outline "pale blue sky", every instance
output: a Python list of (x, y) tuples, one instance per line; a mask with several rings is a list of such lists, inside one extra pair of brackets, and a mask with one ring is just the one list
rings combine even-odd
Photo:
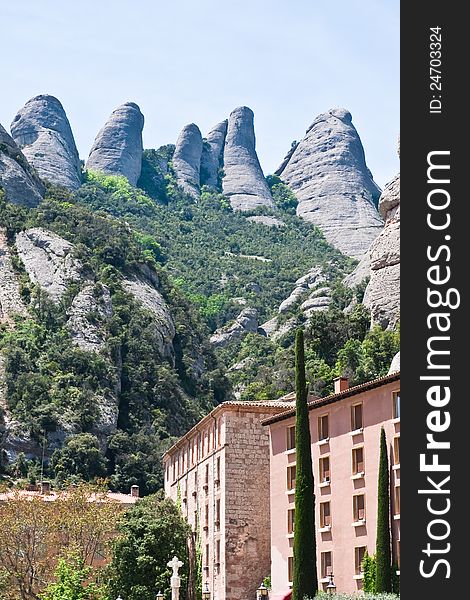
[(364, 145), (368, 164), (378, 184), (382, 186), (398, 172), (396, 142), (399, 131), (399, 0), (93, 0), (72, 1), (66, 0), (2, 0), (0, 4), (0, 26), (2, 31), (0, 121), (7, 129), (18, 109), (30, 98), (41, 93), (51, 93), (60, 99), (69, 117), (81, 157), (86, 158), (95, 135), (113, 109), (125, 101), (136, 101), (145, 115), (144, 146), (148, 148), (175, 141), (180, 130), (186, 123), (195, 122), (204, 134), (237, 106), (244, 104), (254, 109), (258, 153), (266, 175), (276, 169), (294, 139), (300, 139), (316, 115), (334, 106), (343, 106), (350, 110)]

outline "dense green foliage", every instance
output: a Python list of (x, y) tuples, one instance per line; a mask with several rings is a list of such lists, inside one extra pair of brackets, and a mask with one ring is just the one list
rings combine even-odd
[(44, 594), (40, 594), (41, 600), (107, 600), (107, 595), (105, 589), (88, 580), (91, 572), (91, 568), (85, 566), (83, 560), (75, 555), (72, 554), (66, 558), (59, 559), (56, 571), (56, 581), (48, 586)]
[[(315, 598), (318, 600), (357, 600), (358, 594), (337, 593), (331, 594), (324, 592), (319, 592)], [(366, 593), (359, 596), (361, 599), (368, 600), (399, 600), (400, 596), (394, 593)]]
[(392, 586), (391, 542), (390, 523), (389, 473), (387, 445), (385, 431), (382, 426), (380, 437), (380, 450), (379, 463), (377, 507), (376, 563), (375, 588), (375, 592), (392, 592)]
[(113, 546), (113, 556), (109, 571), (109, 582), (110, 598), (116, 598), (119, 594), (127, 600), (154, 600), (158, 589), (163, 592), (167, 600), (171, 597), (169, 586), (171, 571), (166, 565), (173, 556), (177, 556), (184, 564), (180, 571), (181, 579), (181, 593), (183, 598), (187, 584), (188, 564), (187, 537), (190, 533), (190, 529), (177, 506), (169, 499), (164, 499), (161, 493), (143, 499), (125, 514), (119, 528), (119, 535)]
[(315, 512), (315, 502), (310, 429), (308, 405), (308, 391), (305, 374), (305, 362), (303, 329), (299, 329), (296, 334), (295, 345), (296, 412), (295, 429), (296, 459), (294, 544), (293, 551), (294, 560), (293, 591), (292, 600), (303, 600), (305, 596), (314, 596), (318, 588), (318, 583), (316, 567), (316, 540), (314, 516)]
[(369, 593), (375, 592), (376, 564), (376, 559), (375, 555), (370, 555), (366, 552), (363, 558), (362, 564), (361, 566), (363, 574), (363, 588), (364, 592)]

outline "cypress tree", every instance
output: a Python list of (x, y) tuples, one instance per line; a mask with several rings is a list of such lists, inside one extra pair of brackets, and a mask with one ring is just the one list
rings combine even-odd
[(389, 481), (389, 470), (387, 446), (385, 432), (383, 426), (381, 430), (380, 445), (379, 472), (378, 477), (378, 499), (377, 522), (376, 553), (376, 565), (375, 592), (392, 592), (391, 553), (390, 514)]
[(308, 395), (305, 373), (304, 338), (302, 328), (296, 332), (295, 349), (296, 408), (295, 438), (296, 448), (295, 510), (294, 533), (294, 560), (293, 593), (292, 600), (304, 600), (305, 595), (312, 599), (317, 592), (318, 586), (316, 566), (316, 545), (314, 515), (315, 504), (311, 449), (311, 442), (307, 401)]

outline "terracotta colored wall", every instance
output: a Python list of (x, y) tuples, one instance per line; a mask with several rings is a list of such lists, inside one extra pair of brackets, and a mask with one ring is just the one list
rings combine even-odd
[[(377, 488), (380, 428), (384, 424), (388, 444), (390, 461), (393, 461), (393, 437), (399, 433), (399, 422), (394, 423), (392, 419), (392, 391), (399, 390), (399, 381), (386, 384), (379, 388), (362, 393), (310, 411), (310, 423), (316, 499), (316, 524), (319, 529), (319, 503), (330, 499), (332, 525), (330, 533), (317, 533), (317, 556), (319, 579), (321, 552), (332, 551), (334, 580), (339, 592), (354, 592), (362, 589), (362, 579), (354, 579), (354, 547), (366, 546), (370, 555), (375, 551), (377, 505)], [(288, 590), (288, 556), (292, 556), (293, 539), (287, 535), (287, 510), (294, 507), (294, 495), (287, 494), (287, 466), (295, 463), (295, 452), (286, 452), (287, 427), (294, 424), (295, 419), (291, 418), (271, 425), (271, 545), (272, 563), (271, 570), (274, 593)], [(353, 527), (353, 494), (365, 491), (366, 516), (365, 526)], [(362, 479), (352, 480), (352, 448), (362, 445), (364, 449), (365, 475)], [(351, 404), (363, 401), (363, 433), (351, 437)], [(331, 485), (319, 489), (319, 457), (330, 455)], [(318, 445), (317, 419), (322, 414), (329, 414), (329, 440), (328, 444)], [(399, 536), (399, 520), (392, 518), (395, 555)], [(399, 481), (399, 470), (390, 468), (392, 490)]]

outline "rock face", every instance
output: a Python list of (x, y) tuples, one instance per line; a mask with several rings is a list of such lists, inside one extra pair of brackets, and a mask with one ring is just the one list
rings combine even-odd
[(281, 220), (275, 217), (264, 215), (255, 215), (247, 218), (247, 220), (255, 223), (264, 225), (270, 227), (285, 227), (285, 223)]
[(268, 186), (266, 182), (255, 150), (254, 115), (250, 108), (244, 107), (238, 107), (230, 114), (224, 151), (224, 176), (222, 182), (223, 193), (229, 197), (233, 209), (243, 211), (251, 210), (259, 206), (273, 207), (274, 203)]
[(11, 320), (13, 314), (26, 315), (26, 310), (20, 294), (18, 281), (12, 265), (10, 250), (7, 244), (6, 232), (0, 228), (0, 323)]
[(400, 352), (398, 352), (394, 357), (392, 360), (388, 373), (389, 374), (400, 371)]
[(103, 324), (112, 317), (113, 311), (109, 289), (105, 286), (100, 284), (87, 283), (74, 298), (69, 310), (68, 315), (67, 327), (71, 334), (73, 342), (81, 349), (87, 351), (99, 352), (104, 348), (105, 338)]
[(207, 185), (216, 189), (219, 189), (219, 170), (223, 165), (223, 154), (228, 125), (228, 121), (224, 120), (213, 128), (209, 133), (204, 141), (201, 159), (200, 178), (201, 185)]
[(381, 231), (383, 224), (382, 220), (376, 209), (376, 205), (380, 191), (366, 165), (364, 151), (358, 134), (352, 123), (352, 116), (347, 110), (336, 108), (318, 116), (307, 131), (305, 136), (283, 162), (281, 166), (276, 172), (295, 194), (298, 200), (297, 214), (304, 219), (317, 225), (322, 231), (328, 241), (348, 256), (361, 259), (373, 240)]
[(400, 300), (400, 179), (398, 174), (385, 188), (379, 200), (379, 210), (385, 221), (385, 227), (378, 237), (373, 242), (369, 250), (370, 258), (370, 280), (366, 288), (363, 303), (371, 310), (371, 325), (379, 324), (383, 328), (393, 329), (399, 320)]
[(71, 283), (80, 281), (81, 263), (73, 255), (73, 245), (59, 236), (41, 228), (32, 228), (17, 234), (16, 239), (16, 248), (19, 256), (32, 282), (37, 284), (48, 293), (54, 302), (59, 301)]
[(235, 321), (231, 326), (218, 330), (211, 336), (210, 341), (215, 347), (226, 347), (232, 340), (240, 339), (249, 333), (256, 333), (258, 330), (258, 315), (256, 310), (251, 308), (245, 308), (238, 316)]
[(172, 162), (174, 171), (178, 185), (186, 193), (197, 200), (200, 195), (200, 170), (203, 145), (202, 136), (198, 127), (194, 124), (189, 124), (184, 127), (177, 140)]
[(147, 282), (138, 278), (128, 279), (123, 281), (124, 288), (130, 293), (148, 310), (152, 312), (155, 317), (154, 322), (159, 339), (159, 350), (161, 355), (169, 358), (173, 358), (174, 352), (172, 343), (176, 332), (175, 326), (169, 309), (163, 297), (158, 290)]
[(41, 201), (45, 191), (44, 186), (32, 168), (14, 140), (0, 124), (0, 185), (4, 190), (7, 200), (15, 204), (23, 205), (31, 207), (37, 206)]
[(144, 118), (137, 104), (129, 102), (117, 108), (111, 115), (96, 137), (86, 164), (86, 168), (112, 175), (121, 175), (126, 177), (132, 185), (136, 185), (140, 175), (143, 149), (142, 134)]
[(70, 125), (65, 112), (59, 100), (51, 95), (40, 95), (28, 101), (15, 117), (11, 125), (12, 136), (21, 149), (31, 165), (35, 168), (41, 178), (50, 182), (73, 190), (78, 188), (81, 184), (81, 169), (79, 157)]

